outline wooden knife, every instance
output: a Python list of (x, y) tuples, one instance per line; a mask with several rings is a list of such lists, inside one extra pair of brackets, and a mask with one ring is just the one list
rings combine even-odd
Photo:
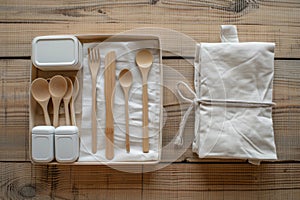
[(109, 160), (113, 159), (114, 155), (114, 122), (113, 117), (114, 97), (114, 93), (116, 78), (116, 55), (114, 51), (110, 51), (105, 57), (105, 69), (104, 76), (105, 92), (106, 112), (106, 127), (105, 131), (106, 137), (106, 158)]

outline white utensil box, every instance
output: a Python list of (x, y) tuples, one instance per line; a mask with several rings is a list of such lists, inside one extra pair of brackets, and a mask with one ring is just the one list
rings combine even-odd
[[(70, 77), (76, 77), (79, 81), (79, 93), (75, 103), (76, 122), (77, 130), (73, 127), (67, 131), (63, 128), (54, 129), (52, 126), (45, 129), (38, 126), (45, 126), (43, 112), (39, 104), (33, 98), (30, 91), (29, 117), (30, 151), (31, 159), (33, 163), (44, 164), (77, 164), (88, 165), (139, 164), (155, 164), (159, 162), (161, 158), (162, 140), (162, 111), (163, 93), (162, 82), (163, 78), (161, 45), (159, 37), (150, 35), (104, 35), (95, 34), (91, 35), (62, 35), (37, 37), (33, 39), (32, 48), (31, 82), (37, 78), (44, 78), (48, 80), (55, 75), (60, 75)], [(157, 152), (157, 157), (147, 160), (131, 159), (127, 160), (109, 160), (101, 159), (101, 155), (97, 160), (89, 160), (85, 153), (85, 159), (81, 159), (83, 148), (89, 148), (88, 144), (82, 144), (82, 137), (86, 138), (87, 131), (82, 129), (82, 115), (84, 111), (82, 108), (86, 104), (83, 101), (83, 87), (84, 71), (87, 66), (84, 60), (86, 56), (84, 56), (86, 50), (84, 46), (90, 43), (99, 43), (101, 52), (101, 46), (105, 48), (107, 46), (102, 44), (112, 42), (116, 44), (121, 43), (139, 42), (140, 41), (146, 41), (152, 43), (150, 48), (154, 48), (157, 53), (157, 63), (152, 66), (159, 74), (159, 79), (156, 84), (161, 84), (157, 92), (160, 104), (157, 108), (155, 119), (159, 121), (157, 129), (158, 129), (156, 145), (153, 146)], [(61, 103), (59, 114), (59, 124), (64, 126), (66, 122), (64, 112), (63, 103)], [(48, 111), (52, 123), (52, 116), (53, 114), (51, 97), (48, 106)], [(46, 154), (49, 153), (49, 155), (39, 156), (42, 151)], [(130, 60), (131, 65), (135, 65), (134, 60)], [(63, 149), (64, 145), (68, 149), (65, 153)], [(117, 62), (117, 71), (120, 70)], [(39, 142), (42, 138), (43, 145)], [(104, 118), (99, 120), (105, 122)], [(140, 109), (139, 113), (142, 113), (142, 109)], [(45, 151), (49, 148), (49, 152)], [(147, 49), (147, 46), (142, 47)], [(92, 157), (95, 155), (89, 155)]]

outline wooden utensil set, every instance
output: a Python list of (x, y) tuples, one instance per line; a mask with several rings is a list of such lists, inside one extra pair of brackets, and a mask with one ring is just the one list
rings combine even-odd
[[(115, 87), (116, 82), (115, 78), (116, 70), (116, 53), (112, 51), (106, 54), (104, 62), (104, 88), (106, 111), (106, 126), (105, 130), (106, 140), (106, 158), (109, 160), (113, 159), (114, 155), (114, 121), (113, 116), (114, 94), (113, 92)], [(144, 154), (149, 152), (148, 118), (148, 93), (147, 84), (148, 74), (153, 61), (153, 57), (151, 53), (147, 50), (140, 50), (136, 55), (136, 62), (140, 70), (142, 76), (143, 82), (143, 150)], [(92, 80), (92, 111), (91, 115), (92, 121), (92, 152), (95, 153), (97, 152), (97, 127), (96, 110), (97, 112), (96, 103), (96, 89), (97, 75), (99, 71), (101, 62), (100, 57), (100, 52), (99, 48), (94, 48), (92, 49), (88, 49), (88, 62)], [(127, 69), (123, 69), (119, 75), (119, 81), (124, 93), (125, 100), (126, 144), (126, 150), (129, 154), (130, 150), (129, 123), (128, 100), (128, 95), (133, 79), (131, 72)]]
[(66, 120), (65, 125), (71, 125), (76, 126), (75, 111), (74, 106), (74, 102), (78, 94), (79, 88), (79, 83), (77, 77), (72, 77), (73, 81), (68, 77), (64, 77), (60, 75), (52, 76), (49, 81), (43, 78), (38, 78), (33, 81), (31, 85), (31, 93), (34, 99), (39, 103), (43, 110), (44, 118), (46, 126), (51, 126), (51, 123), (48, 111), (48, 105), (50, 98), (52, 99), (53, 109), (53, 126), (58, 128), (59, 124), (59, 110), (62, 100), (64, 104), (65, 114), (65, 118)]
[[(63, 101), (65, 113), (65, 125), (71, 125), (76, 126), (74, 103), (79, 90), (79, 83), (77, 77), (73, 77), (73, 81), (68, 77), (64, 77), (60, 75), (52, 76), (49, 81), (43, 78), (38, 78), (33, 81), (31, 87), (31, 92), (33, 97), (39, 104), (42, 108), (44, 115), (45, 124), (51, 127), (51, 123), (47, 108), (50, 98), (52, 99), (53, 109), (53, 126), (58, 128), (59, 122), (59, 110), (61, 102)], [(116, 53), (112, 51), (106, 54), (104, 62), (105, 67), (104, 76), (104, 88), (106, 112), (106, 126), (105, 130), (106, 140), (106, 158), (109, 160), (113, 159), (114, 155), (114, 121), (113, 116), (114, 94), (114, 90), (116, 82), (115, 78), (116, 72)], [(143, 107), (142, 111), (143, 131), (143, 152), (148, 154), (149, 150), (148, 117), (148, 91), (147, 84), (148, 74), (152, 65), (153, 57), (149, 50), (141, 50), (136, 55), (136, 63), (141, 73), (143, 86), (142, 92)], [(97, 153), (97, 124), (96, 91), (97, 76), (100, 69), (101, 60), (99, 48), (95, 48), (91, 49), (88, 49), (88, 63), (90, 71), (92, 83), (92, 111), (91, 115), (92, 133), (92, 153)], [(126, 142), (126, 151), (130, 153), (129, 119), (128, 102), (128, 94), (133, 81), (133, 77), (131, 73), (128, 69), (123, 69), (119, 75), (119, 81), (124, 93), (125, 101)]]

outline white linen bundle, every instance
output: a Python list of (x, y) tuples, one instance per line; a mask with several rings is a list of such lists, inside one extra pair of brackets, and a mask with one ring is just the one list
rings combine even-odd
[(201, 43), (196, 46), (195, 65), (195, 88), (196, 94), (195, 113), (195, 138), (193, 144), (193, 151), (197, 153), (200, 158), (214, 158), (247, 159), (254, 164), (258, 164), (262, 160), (277, 160), (272, 119), (272, 94), (274, 70), (274, 52), (275, 44), (271, 43), (253, 42), (239, 43), (235, 26), (221, 26), (221, 35), (222, 43)]

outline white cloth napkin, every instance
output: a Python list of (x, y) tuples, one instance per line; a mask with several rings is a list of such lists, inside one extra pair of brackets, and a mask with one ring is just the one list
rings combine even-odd
[[(230, 36), (232, 40), (222, 39), (223, 43), (202, 43), (197, 45), (195, 64), (195, 86), (197, 97), (200, 103), (196, 106), (195, 139), (193, 143), (193, 151), (197, 153), (200, 158), (208, 157), (213, 158), (232, 158), (256, 160), (273, 160), (277, 159), (274, 138), (272, 119), (272, 93), (274, 69), (274, 49), (275, 45), (272, 43), (237, 43), (238, 39), (234, 39), (233, 35), (237, 36), (236, 31), (228, 31), (234, 33)], [(225, 29), (235, 29), (234, 25)], [(227, 37), (222, 34), (221, 38)]]
[[(84, 56), (83, 65), (82, 115), (81, 134), (81, 141), (79, 162), (92, 162), (96, 161), (105, 162), (132, 162), (155, 161), (159, 160), (160, 156), (160, 130), (162, 98), (161, 79), (162, 74), (160, 62), (159, 45), (157, 40), (138, 40), (134, 41), (125, 41), (94, 43), (85, 43), (83, 46), (83, 52)], [(105, 117), (104, 75), (104, 61), (105, 55), (110, 51), (115, 51), (117, 56), (116, 69), (116, 83), (115, 88), (114, 113), (114, 158), (110, 161), (105, 158), (105, 126), (106, 122)], [(142, 81), (140, 72), (135, 62), (135, 56), (138, 50), (145, 48), (149, 49), (154, 56), (153, 64), (150, 70), (148, 80), (149, 116), (149, 137), (150, 149), (149, 153), (143, 153), (142, 148)], [(91, 78), (88, 65), (87, 52), (87, 48), (96, 47), (100, 48), (101, 56), (101, 67), (98, 74), (97, 85), (97, 123), (98, 127), (97, 138), (97, 153), (94, 155), (91, 151), (92, 144), (91, 137)], [(129, 123), (130, 145), (130, 153), (126, 153), (125, 142), (125, 105), (123, 92), (119, 84), (118, 77), (120, 71), (127, 67), (133, 75), (133, 83), (130, 90), (129, 97)]]

